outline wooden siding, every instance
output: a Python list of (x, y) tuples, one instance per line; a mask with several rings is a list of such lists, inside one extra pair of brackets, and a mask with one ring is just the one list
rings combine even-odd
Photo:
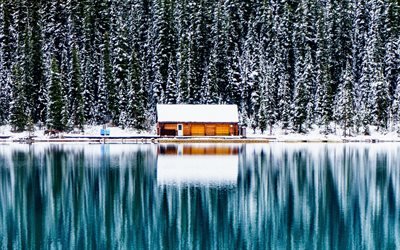
[(205, 126), (205, 130), (206, 136), (215, 136), (216, 134), (216, 125), (214, 124), (206, 124)]
[(226, 136), (230, 135), (230, 125), (228, 124), (220, 124), (222, 125), (217, 125), (216, 128), (216, 135), (219, 136)]
[(235, 136), (239, 135), (239, 128), (237, 123), (162, 123), (158, 123), (157, 130), (159, 135), (164, 136), (174, 136), (178, 135), (177, 128), (178, 124), (183, 124), (183, 135), (186, 136)]
[(165, 124), (164, 127), (164, 129), (171, 130), (176, 130), (177, 128), (177, 124)]
[(203, 124), (192, 124), (191, 127), (191, 135), (194, 136), (205, 136), (205, 125)]

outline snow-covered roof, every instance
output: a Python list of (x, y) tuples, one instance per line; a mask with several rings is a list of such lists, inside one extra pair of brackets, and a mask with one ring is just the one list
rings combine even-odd
[(157, 107), (157, 112), (158, 122), (204, 122), (227, 123), (235, 123), (239, 122), (237, 105), (190, 105), (186, 104), (182, 105), (163, 105), (159, 104)]

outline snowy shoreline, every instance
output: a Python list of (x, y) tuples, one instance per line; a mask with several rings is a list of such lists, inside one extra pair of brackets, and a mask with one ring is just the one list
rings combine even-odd
[(272, 134), (266, 133), (263, 134), (259, 131), (248, 131), (246, 138), (240, 137), (203, 137), (199, 138), (195, 137), (164, 138), (160, 138), (154, 133), (144, 132), (128, 129), (123, 129), (116, 127), (110, 127), (110, 137), (104, 137), (100, 136), (100, 132), (101, 126), (86, 126), (84, 133), (75, 134), (61, 133), (56, 136), (52, 136), (44, 135), (44, 129), (37, 129), (33, 132), (12, 133), (9, 126), (0, 126), (0, 143), (26, 143), (26, 139), (31, 139), (31, 142), (38, 143), (46, 142), (63, 143), (147, 143), (202, 143), (200, 142), (217, 143), (264, 143), (273, 142), (296, 143), (336, 143), (359, 142), (371, 143), (380, 142), (400, 142), (400, 136), (397, 132), (380, 133), (373, 129), (371, 131), (371, 135), (342, 136), (343, 132), (338, 130), (336, 134), (330, 134), (326, 135), (322, 134), (316, 129), (311, 130), (308, 134), (288, 133), (279, 129), (274, 129)]

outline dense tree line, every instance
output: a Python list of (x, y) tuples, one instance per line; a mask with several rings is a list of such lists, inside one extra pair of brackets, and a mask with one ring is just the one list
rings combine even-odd
[(222, 1), (200, 0), (50, 0), (0, 0), (0, 124), (11, 124), (15, 131), (25, 130), (29, 122), (45, 124), (50, 128), (66, 130), (111, 122), (118, 126), (149, 130), (155, 122), (155, 108), (157, 103), (226, 103), (239, 105), (241, 122), (249, 127), (270, 130), (273, 126), (305, 133), (314, 123), (328, 133), (339, 126), (351, 133), (368, 133), (372, 125), (383, 131), (400, 129), (400, 3), (395, 0), (280, 0), (254, 1), (228, 0)]

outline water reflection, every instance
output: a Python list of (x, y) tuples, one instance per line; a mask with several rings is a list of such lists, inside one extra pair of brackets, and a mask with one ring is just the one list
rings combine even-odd
[[(284, 248), (329, 249), (366, 248), (389, 249), (400, 248), (400, 144), (271, 144), (267, 145), (245, 145), (238, 147), (224, 146), (222, 151), (214, 147), (159, 147), (155, 145), (0, 145), (0, 248), (92, 248), (111, 249), (115, 248), (156, 249), (166, 248), (179, 249), (251, 249)], [(195, 179), (189, 171), (178, 178), (170, 177), (170, 167), (178, 165), (184, 170), (209, 157), (222, 162), (216, 165), (214, 160), (206, 160), (205, 166), (215, 165), (204, 174), (205, 178)], [(172, 161), (163, 166), (165, 158), (172, 157)], [(179, 159), (193, 159), (183, 165)], [(223, 174), (217, 169), (221, 166)]]
[(239, 146), (231, 145), (188, 145), (179, 144), (181, 145), (159, 145), (158, 149), (157, 168), (157, 183), (160, 185), (175, 185), (198, 186), (198, 185), (219, 187), (226, 186), (233, 186), (237, 184), (239, 159), (238, 155), (239, 151)]

